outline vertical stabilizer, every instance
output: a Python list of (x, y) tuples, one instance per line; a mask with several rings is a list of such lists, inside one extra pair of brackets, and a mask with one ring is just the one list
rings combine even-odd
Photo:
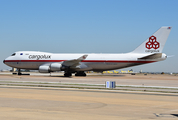
[(138, 47), (133, 51), (131, 52), (136, 53), (162, 53), (162, 51), (166, 42), (168, 37), (171, 30), (171, 27), (162, 27), (158, 30), (145, 41)]

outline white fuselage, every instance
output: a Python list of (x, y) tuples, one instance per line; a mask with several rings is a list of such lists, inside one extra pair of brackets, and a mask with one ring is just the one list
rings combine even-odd
[(171, 27), (162, 27), (154, 33), (132, 52), (123, 54), (54, 54), (45, 52), (25, 51), (20, 51), (13, 54), (9, 57), (4, 60), (5, 64), (11, 67), (18, 68), (19, 73), (17, 74), (21, 74), (19, 69), (25, 69), (38, 70), (42, 73), (46, 73), (58, 71), (65, 71), (65, 72), (64, 76), (68, 77), (72, 75), (72, 73), (77, 73), (74, 75), (79, 76), (85, 76), (87, 75), (83, 72), (86, 71), (101, 71), (118, 69), (128, 67), (145, 64), (165, 60), (167, 57), (162, 51), (166, 42), (168, 37), (171, 30)]
[[(155, 62), (160, 61), (166, 59), (166, 55), (164, 53), (161, 58), (157, 59), (141, 59), (143, 60), (137, 59), (150, 54), (140, 54), (134, 53), (130, 52), (132, 53), (120, 54), (86, 54), (88, 55), (86, 59), (81, 61), (80, 64), (82, 64), (88, 66), (83, 68), (81, 67), (80, 69), (74, 68), (73, 67), (74, 71), (91, 71), (89, 70), (97, 71), (101, 71), (118, 69), (133, 66), (138, 65)], [(38, 70), (40, 66), (45, 65), (49, 65), (52, 63), (61, 63), (68, 60), (75, 60), (75, 59), (80, 57), (85, 54), (54, 54), (45, 52), (25, 51), (19, 51), (21, 52), (16, 52), (15, 55), (11, 56), (4, 60), (4, 63), (9, 66), (12, 67), (20, 69), (25, 69)]]

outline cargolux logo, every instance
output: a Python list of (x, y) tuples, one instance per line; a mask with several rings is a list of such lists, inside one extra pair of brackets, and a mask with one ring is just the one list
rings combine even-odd
[(155, 36), (151, 36), (150, 38), (149, 36), (149, 40), (146, 44), (146, 48), (149, 49), (151, 49), (152, 48), (156, 50), (157, 49), (160, 47), (160, 43), (156, 41), (156, 37)]
[(29, 59), (38, 59), (36, 60), (43, 59), (51, 59), (51, 55), (29, 55)]

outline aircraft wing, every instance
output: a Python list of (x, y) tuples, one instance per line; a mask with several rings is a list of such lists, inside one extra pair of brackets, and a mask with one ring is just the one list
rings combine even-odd
[(68, 66), (73, 67), (74, 67), (80, 64), (78, 63), (81, 62), (81, 61), (86, 59), (88, 55), (84, 55), (78, 58), (79, 59), (68, 60), (63, 62), (62, 65), (70, 67)]

